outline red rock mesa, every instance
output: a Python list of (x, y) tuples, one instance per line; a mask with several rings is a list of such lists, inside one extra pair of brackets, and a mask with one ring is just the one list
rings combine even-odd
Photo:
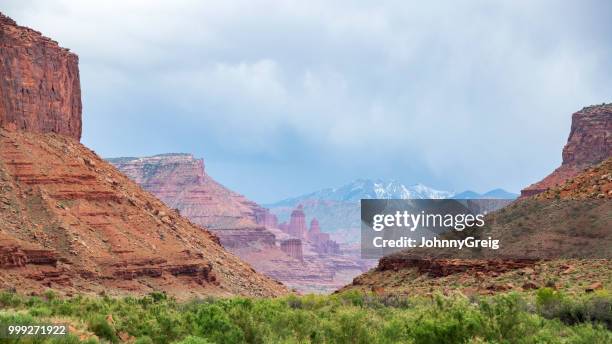
[(254, 202), (220, 184), (206, 174), (203, 159), (196, 159), (190, 154), (163, 154), (150, 157), (136, 158), (123, 158), (107, 159), (121, 171), (148, 191), (154, 194), (168, 206), (175, 209), (195, 223), (205, 227), (212, 231), (218, 236), (225, 247), (238, 248), (247, 247), (255, 243), (265, 246), (275, 246), (275, 235), (266, 229), (266, 223), (275, 224), (275, 216)]
[(558, 186), (570, 178), (574, 177), (586, 168), (594, 166), (612, 156), (612, 104), (599, 105), (586, 107), (572, 115), (572, 122), (571, 129), (567, 143), (563, 149), (562, 156), (562, 165), (541, 181), (531, 185), (521, 191), (521, 196), (525, 197), (540, 193), (551, 187)]

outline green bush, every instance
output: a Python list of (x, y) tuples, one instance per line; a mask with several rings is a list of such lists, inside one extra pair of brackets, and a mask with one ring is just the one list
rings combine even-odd
[(195, 312), (191, 321), (195, 334), (204, 338), (208, 338), (217, 343), (239, 343), (244, 342), (244, 335), (242, 330), (234, 323), (230, 319), (227, 312), (224, 308), (214, 304), (209, 305), (204, 305)]
[(97, 335), (98, 337), (106, 339), (116, 344), (119, 340), (116, 333), (114, 328), (110, 325), (104, 316), (100, 315), (97, 315), (90, 319), (88, 326), (88, 329)]
[(567, 325), (572, 325), (589, 322), (595, 324), (600, 324), (607, 327), (607, 329), (612, 330), (612, 297), (603, 293), (577, 299), (568, 297), (559, 292), (553, 290), (549, 288), (542, 288), (537, 291), (536, 300), (539, 314), (548, 319), (558, 319)]

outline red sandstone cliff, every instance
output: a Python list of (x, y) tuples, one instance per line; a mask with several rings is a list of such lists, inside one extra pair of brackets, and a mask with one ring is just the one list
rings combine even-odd
[(78, 57), (67, 49), (59, 47), (58, 43), (29, 28), (19, 26), (11, 19), (0, 13), (0, 127), (21, 129), (38, 133), (53, 132), (63, 134), (79, 140), (81, 135), (81, 101), (78, 62)]
[(587, 168), (597, 164), (612, 156), (612, 104), (606, 104), (594, 106), (586, 107), (572, 115), (572, 124), (571, 129), (567, 143), (563, 149), (562, 158), (563, 158), (562, 165), (541, 181), (531, 185), (521, 191), (521, 196), (524, 197), (540, 193), (551, 187), (559, 185), (565, 181), (575, 176)]
[(235, 248), (248, 246), (257, 242), (261, 245), (275, 246), (275, 235), (265, 229), (266, 211), (254, 202), (218, 183), (205, 173), (203, 159), (195, 159), (191, 154), (163, 154), (157, 156), (138, 158), (123, 158), (109, 159), (117, 168), (148, 191), (154, 194), (168, 206), (179, 210), (181, 215), (185, 216), (195, 223), (203, 226), (215, 232), (220, 238), (225, 247)]
[(74, 139), (56, 134), (42, 134), (0, 130), (0, 288), (15, 287), (18, 291), (41, 290), (48, 287), (67, 292), (141, 293), (162, 290), (179, 297), (240, 294), (254, 296), (270, 296), (285, 293), (285, 287), (256, 272), (248, 265), (219, 245), (216, 237), (173, 211)]
[(180, 298), (208, 295), (276, 296), (288, 291), (281, 284), (255, 272), (252, 267), (224, 249), (216, 236), (179, 215), (78, 142), (81, 131), (81, 109), (77, 63), (77, 57), (33, 30), (17, 26), (10, 18), (0, 16), (0, 132), (0, 288), (15, 289), (20, 292), (38, 292), (50, 287), (64, 293), (81, 293), (136, 294), (162, 290)]

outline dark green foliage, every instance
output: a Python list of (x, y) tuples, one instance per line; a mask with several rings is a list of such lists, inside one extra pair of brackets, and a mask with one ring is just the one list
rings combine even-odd
[(106, 339), (114, 343), (118, 342), (118, 338), (116, 334), (116, 330), (108, 323), (104, 316), (100, 315), (95, 315), (89, 322), (88, 329), (97, 335), (98, 337)]
[(558, 319), (564, 323), (571, 325), (588, 322), (596, 324), (602, 324), (612, 331), (612, 297), (602, 294), (596, 294), (580, 300), (576, 300), (568, 297), (561, 293), (549, 288), (543, 288), (537, 291), (537, 304), (541, 315), (549, 319)]
[[(32, 324), (60, 318), (73, 324), (84, 332), (94, 333), (102, 343), (116, 343), (128, 335), (138, 344), (176, 343), (189, 344), (234, 343), (446, 343), (612, 343), (612, 332), (605, 328), (610, 326), (612, 297), (601, 293), (578, 298), (571, 298), (548, 288), (540, 289), (535, 298), (512, 293), (495, 296), (469, 299), (458, 297), (411, 298), (399, 296), (382, 296), (352, 292), (326, 296), (290, 296), (274, 299), (251, 299), (238, 297), (229, 299), (206, 298), (180, 303), (158, 292), (145, 297), (116, 299), (107, 297), (93, 298), (79, 297), (64, 299), (48, 293), (42, 297), (25, 297), (12, 293), (0, 294), (0, 323)], [(40, 339), (29, 341), (33, 343), (78, 343), (76, 336), (60, 340)], [(94, 338), (90, 338), (91, 344), (99, 341)]]

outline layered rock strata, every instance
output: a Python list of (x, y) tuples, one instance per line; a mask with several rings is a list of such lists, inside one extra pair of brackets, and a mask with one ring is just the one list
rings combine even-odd
[(228, 295), (271, 296), (283, 294), (287, 290), (277, 282), (255, 272), (252, 267), (224, 249), (216, 236), (189, 221), (148, 193), (74, 139), (56, 134), (40, 134), (0, 130), (0, 288), (15, 288), (19, 291), (35, 291), (51, 288), (67, 293), (80, 292), (120, 294), (129, 293), (145, 293), (155, 290), (165, 291), (178, 297), (190, 297), (206, 295)]
[(301, 261), (303, 261), (302, 240), (295, 238), (284, 240), (280, 243), (281, 250), (291, 257)]
[(358, 250), (345, 254), (336, 242), (329, 240), (329, 235), (321, 231), (314, 220), (310, 233), (307, 229), (303, 210), (295, 209), (290, 232), (289, 225), (283, 230), (278, 229), (279, 225), (275, 216), (266, 209), (219, 184), (206, 173), (204, 161), (189, 154), (164, 154), (151, 157), (108, 159), (112, 163), (128, 176), (165, 202), (168, 206), (175, 208), (194, 222), (210, 228), (220, 240), (223, 246), (254, 266), (257, 270), (290, 286), (304, 292), (330, 292), (347, 283), (356, 275), (365, 271), (372, 265), (360, 260)]
[(130, 294), (163, 291), (180, 298), (213, 295), (276, 296), (288, 291), (281, 284), (255, 272), (252, 267), (224, 249), (216, 236), (189, 221), (148, 193), (78, 142), (81, 132), (81, 105), (77, 56), (31, 29), (18, 26), (14, 21), (0, 14), (0, 171), (0, 287), (25, 292), (38, 292), (51, 288), (67, 294), (80, 293)]
[(54, 41), (29, 28), (17, 25), (13, 20), (0, 13), (0, 98), (0, 127), (18, 129), (42, 133), (52, 132), (66, 135), (79, 140), (81, 136), (81, 96), (78, 63), (78, 57), (67, 49), (61, 47)]
[(256, 204), (243, 196), (228, 189), (214, 180), (206, 173), (203, 159), (196, 159), (190, 154), (172, 153), (140, 158), (123, 158), (107, 159), (111, 163), (146, 190), (154, 194), (168, 206), (175, 209), (195, 223), (205, 227), (214, 232), (221, 240), (225, 247), (237, 248), (241, 245), (246, 246), (254, 244), (271, 246), (275, 244), (274, 235), (265, 229), (265, 223), (275, 221), (272, 216)]

